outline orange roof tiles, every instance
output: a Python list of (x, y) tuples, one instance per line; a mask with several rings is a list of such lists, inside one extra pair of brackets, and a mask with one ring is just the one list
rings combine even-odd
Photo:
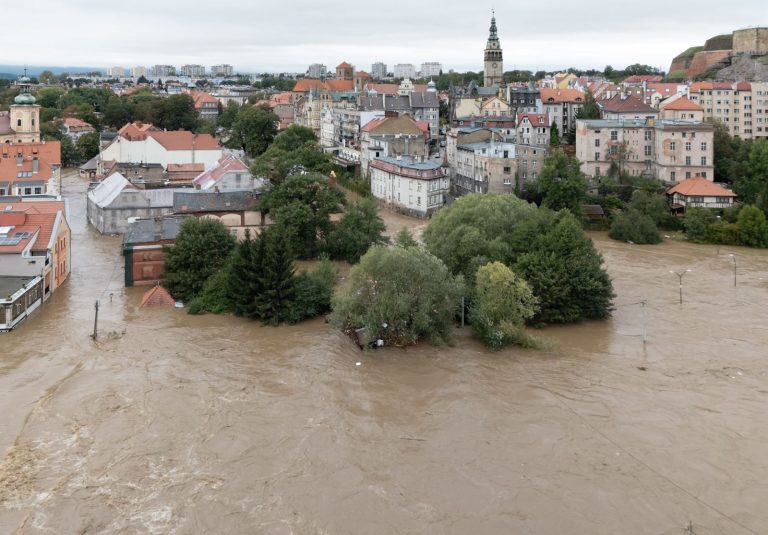
[(161, 286), (157, 285), (145, 293), (142, 298), (140, 305), (140, 308), (159, 306), (175, 306), (175, 301), (168, 291)]
[(548, 114), (526, 113), (518, 113), (517, 116), (516, 121), (518, 125), (525, 119), (528, 119), (532, 126), (546, 127), (550, 126), (549, 116)]
[(209, 134), (194, 134), (188, 131), (152, 131), (147, 134), (159, 143), (167, 150), (203, 150), (216, 150), (221, 148), (219, 144), (214, 137)]
[(354, 83), (353, 80), (329, 80), (325, 82), (321, 80), (304, 78), (297, 81), (293, 89), (293, 93), (306, 93), (314, 89), (318, 90), (333, 91), (352, 91), (354, 87)]
[(703, 108), (690, 100), (686, 96), (682, 96), (667, 104), (662, 103), (661, 107), (663, 110), (684, 111), (703, 111)]
[(667, 194), (678, 193), (685, 196), (726, 197), (737, 197), (735, 193), (723, 187), (716, 183), (710, 181), (705, 178), (697, 176), (693, 178), (684, 180), (668, 190)]
[[(17, 245), (0, 246), (0, 253), (19, 253), (28, 247), (32, 241), (32, 251), (47, 251), (54, 228), (59, 217), (64, 218), (65, 205), (63, 201), (40, 201), (36, 202), (2, 202), (4, 212), (0, 212), (0, 226), (14, 226), (11, 236), (19, 232), (30, 232), (30, 236), (21, 240)], [(8, 206), (12, 207), (11, 211), (4, 210)]]
[(584, 102), (585, 94), (579, 90), (573, 89), (562, 89), (542, 88), (540, 91), (541, 99), (544, 104), (551, 103), (580, 103)]
[(351, 65), (345, 61), (344, 61), (335, 68), (340, 69), (347, 69), (352, 68), (352, 65)]
[[(48, 181), (52, 176), (54, 166), (61, 166), (61, 145), (59, 141), (44, 141), (42, 142), (6, 143), (0, 145), (0, 182), (17, 182)], [(30, 173), (29, 177), (19, 177), (20, 173)], [(34, 161), (37, 157), (37, 172), (34, 171)], [(19, 153), (22, 159), (21, 164), (17, 162)]]

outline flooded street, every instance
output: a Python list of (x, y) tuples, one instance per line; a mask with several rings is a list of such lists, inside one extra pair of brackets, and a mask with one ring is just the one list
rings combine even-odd
[[(15, 331), (0, 337), (0, 533), (34, 533), (423, 534), (766, 534), (768, 526), (768, 252), (666, 241), (658, 246), (631, 246), (593, 234), (617, 289), (616, 312), (611, 321), (545, 329), (536, 334), (557, 341), (558, 349), (545, 352), (513, 350), (490, 354), (459, 329), (455, 347), (390, 349), (364, 353), (320, 319), (290, 327), (272, 328), (229, 316), (190, 316), (179, 310), (138, 310), (142, 288), (124, 290), (120, 237), (100, 237), (85, 221), (85, 184), (72, 175), (63, 180), (72, 231), (73, 261), (71, 278), (42, 309)], [(91, 340), (94, 300), (101, 300), (98, 344)], [(674, 270), (687, 269), (681, 306)], [(738, 288), (733, 287), (732, 252), (737, 254)], [(647, 344), (642, 341), (644, 299), (647, 303)], [(387, 222), (402, 225), (405, 219), (387, 213)]]

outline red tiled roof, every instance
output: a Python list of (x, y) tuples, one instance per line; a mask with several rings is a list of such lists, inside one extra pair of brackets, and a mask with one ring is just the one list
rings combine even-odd
[[(63, 201), (40, 201), (36, 202), (3, 202), (2, 207), (4, 211), (0, 213), (0, 226), (14, 226), (11, 236), (18, 232), (30, 232), (31, 236), (20, 241), (18, 245), (8, 246), (0, 246), (0, 253), (17, 253), (22, 251), (32, 242), (32, 251), (47, 251), (56, 222), (59, 217), (64, 218), (65, 205)], [(12, 206), (11, 212), (4, 209), (8, 206)]]
[(655, 109), (646, 104), (634, 95), (630, 95), (623, 99), (621, 95), (615, 95), (614, 97), (601, 101), (601, 105), (604, 110), (610, 113), (658, 113)]
[(202, 186), (210, 182), (218, 182), (225, 173), (234, 171), (237, 172), (249, 172), (249, 168), (242, 161), (235, 157), (228, 154), (219, 159), (217, 165), (198, 175), (193, 181), (195, 185)]
[[(0, 145), (0, 182), (48, 181), (52, 176), (52, 166), (61, 164), (61, 146), (59, 141), (46, 141), (42, 142), (29, 142)], [(33, 161), (36, 156), (38, 160), (38, 169), (35, 174)], [(20, 152), (22, 156), (21, 166), (17, 162), (17, 156)], [(31, 173), (30, 177), (19, 177), (19, 173)]]
[(159, 143), (167, 150), (203, 150), (216, 150), (221, 148), (219, 144), (214, 137), (209, 134), (194, 134), (188, 131), (152, 131), (147, 134)]
[(518, 113), (517, 116), (517, 122), (518, 126), (526, 117), (532, 126), (546, 127), (550, 127), (549, 114), (522, 113)]
[(732, 90), (734, 86), (730, 83), (726, 82), (694, 82), (690, 87), (690, 93), (697, 93), (703, 90)]
[(364, 71), (357, 71), (354, 76), (356, 77), (354, 78), (371, 78), (371, 75), (368, 73)]
[(145, 293), (142, 298), (140, 305), (140, 308), (159, 306), (175, 306), (175, 301), (168, 291), (161, 286), (157, 285)]
[(690, 100), (686, 96), (682, 96), (678, 98), (667, 104), (662, 103), (660, 107), (664, 110), (683, 111), (703, 111), (703, 108)]
[(751, 91), (751, 84), (745, 81), (741, 81), (736, 84), (736, 90), (739, 91)]
[(82, 128), (89, 129), (93, 130), (93, 126), (90, 124), (80, 119), (73, 117), (66, 117), (62, 122), (70, 128)]
[(678, 193), (685, 196), (728, 197), (737, 197), (735, 193), (723, 187), (716, 183), (710, 181), (705, 178), (697, 176), (693, 178), (684, 180), (668, 190), (667, 194)]
[(291, 92), (285, 92), (270, 96), (269, 102), (271, 106), (274, 106), (282, 104), (290, 104), (291, 102), (292, 96)]
[(541, 99), (544, 104), (551, 103), (564, 103), (568, 102), (573, 103), (580, 103), (584, 102), (585, 94), (579, 90), (573, 89), (564, 89), (542, 88), (540, 91)]
[(297, 81), (292, 91), (295, 93), (306, 93), (314, 89), (329, 91), (352, 91), (354, 87), (354, 83), (353, 80), (332, 80), (324, 81), (316, 79), (303, 78)]
[(205, 92), (197, 91), (193, 91), (192, 96), (196, 109), (201, 109), (205, 107), (205, 104), (214, 104), (218, 106), (218, 101), (216, 98)]
[(346, 62), (343, 62), (336, 67), (338, 69), (346, 69), (353, 68), (351, 67), (353, 66)]

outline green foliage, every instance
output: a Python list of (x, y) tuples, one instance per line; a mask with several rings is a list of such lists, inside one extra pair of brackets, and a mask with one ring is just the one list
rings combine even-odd
[(277, 135), (277, 123), (279, 119), (268, 106), (249, 107), (249, 106), (240, 108), (232, 124), (232, 133), (228, 144), (232, 147), (243, 150), (251, 157), (256, 157), (264, 153)]
[(414, 238), (413, 235), (407, 227), (405, 227), (400, 230), (395, 238), (395, 245), (402, 247), (415, 247), (419, 245)]
[(710, 210), (703, 208), (688, 208), (685, 213), (683, 223), (686, 232), (686, 236), (689, 241), (700, 243), (707, 243), (710, 239), (709, 226), (717, 220), (714, 215)]
[(313, 271), (299, 275), (295, 280), (294, 293), (293, 299), (286, 319), (288, 323), (297, 323), (305, 319), (315, 317), (330, 311), (334, 285), (339, 273), (328, 258), (324, 256)]
[(311, 130), (300, 126), (292, 125), (276, 137), (274, 141), (264, 153), (254, 160), (251, 170), (255, 175), (265, 177), (276, 183), (291, 175), (306, 172), (314, 172), (327, 174), (334, 168), (330, 156), (318, 149), (316, 137)]
[(764, 212), (754, 205), (747, 205), (742, 208), (738, 215), (739, 239), (745, 245), (753, 247), (768, 247), (768, 223)]
[(231, 310), (237, 315), (255, 319), (260, 318), (255, 302), (255, 297), (263, 292), (263, 282), (261, 278), (263, 270), (264, 256), (264, 242), (257, 237), (254, 241), (251, 237), (250, 232), (246, 232), (246, 239), (237, 244), (231, 255), (227, 271), (227, 279), (225, 288), (226, 300), (230, 305)]
[(189, 302), (187, 309), (189, 314), (197, 315), (207, 313), (222, 314), (232, 310), (232, 305), (228, 298), (227, 288), (230, 272), (226, 268), (215, 272), (204, 284), (200, 293)]
[(651, 216), (645, 214), (634, 208), (630, 208), (615, 216), (608, 235), (615, 240), (631, 242), (638, 244), (655, 244), (660, 242), (661, 240), (656, 224)]
[(317, 256), (332, 228), (329, 214), (339, 212), (344, 202), (344, 194), (337, 189), (329, 187), (327, 178), (318, 174), (291, 175), (281, 182), (267, 189), (262, 197), (261, 210), (268, 211), (275, 221), (285, 227), (292, 250), (296, 252), (300, 258), (313, 258)]
[(97, 155), (100, 149), (100, 136), (98, 132), (92, 132), (83, 135), (76, 141), (76, 148), (80, 162), (86, 162)]
[(198, 114), (194, 105), (194, 101), (190, 95), (186, 94), (179, 94), (170, 96), (162, 102), (157, 114), (155, 125), (162, 129), (171, 130), (184, 130), (195, 131), (198, 126), (199, 121)]
[(182, 224), (174, 246), (168, 248), (165, 260), (165, 272), (166, 276), (165, 285), (174, 297), (186, 301), (190, 300), (200, 293), (205, 283), (213, 273), (221, 269), (235, 244), (235, 239), (220, 221), (207, 219), (188, 218)]
[(497, 350), (507, 345), (524, 339), (523, 324), (535, 315), (538, 301), (525, 281), (519, 277), (501, 262), (492, 262), (478, 269), (475, 281), (475, 295), (471, 311), (471, 322), (474, 334), (490, 349)]
[(665, 196), (651, 193), (641, 190), (637, 190), (632, 193), (632, 198), (629, 204), (629, 208), (638, 212), (650, 218), (654, 225), (659, 225), (664, 219), (669, 212), (669, 208)]
[(50, 88), (41, 88), (35, 95), (37, 101), (36, 103), (41, 106), (47, 108), (58, 108), (58, 104), (59, 100), (66, 92), (63, 88), (54, 87)]
[(576, 117), (578, 119), (601, 119), (601, 114), (600, 109), (591, 91), (587, 90), (585, 96), (585, 102), (581, 109), (578, 110)]
[(292, 78), (281, 76), (268, 76), (262, 76), (261, 81), (253, 83), (253, 87), (265, 89), (270, 89), (278, 91), (291, 91), (296, 84), (296, 80)]
[(734, 191), (738, 194), (741, 201), (746, 204), (755, 204), (764, 210), (768, 209), (768, 139), (763, 138), (752, 141), (742, 175), (734, 182)]
[(124, 99), (114, 95), (107, 103), (103, 116), (104, 123), (114, 128), (119, 128), (129, 122), (133, 119), (133, 113), (132, 106), (127, 99)]
[(541, 309), (533, 321), (540, 322), (567, 322), (587, 318), (603, 318), (610, 314), (613, 293), (610, 281), (602, 266), (602, 258), (594, 249), (591, 241), (583, 232), (577, 219), (567, 211), (557, 212), (537, 208), (509, 194), (471, 194), (461, 198), (435, 215), (424, 233), (424, 241), (431, 252), (444, 261), (454, 273), (463, 273), (466, 280), (474, 281), (476, 269), (491, 261), (499, 261), (512, 268), (514, 272), (525, 278), (540, 301)]
[(292, 254), (285, 230), (277, 226), (262, 232), (258, 240), (263, 248), (263, 257), (261, 261), (261, 273), (259, 279), (261, 291), (253, 297), (256, 314), (266, 324), (277, 325), (286, 321), (293, 317), (291, 309), (295, 293), (296, 280)]
[(373, 199), (364, 199), (358, 202), (348, 205), (342, 218), (331, 230), (327, 238), (326, 250), (333, 259), (344, 260), (350, 263), (356, 263), (371, 245), (388, 243), (383, 234), (387, 227), (379, 216), (376, 203)]
[(227, 128), (231, 128), (235, 121), (238, 115), (240, 110), (240, 106), (237, 102), (233, 101), (229, 101), (227, 107), (223, 109), (218, 118), (218, 125)]
[(80, 156), (75, 145), (68, 136), (59, 136), (61, 147), (61, 161), (63, 167), (69, 167), (79, 164)]
[(444, 263), (421, 247), (395, 247), (373, 246), (351, 270), (348, 283), (333, 301), (331, 321), (346, 332), (365, 327), (370, 340), (382, 339), (388, 345), (402, 346), (415, 343), (422, 338), (429, 338), (435, 343), (450, 341), (452, 324), (463, 292), (463, 279), (452, 275)]
[(536, 188), (543, 199), (543, 206), (556, 210), (568, 209), (575, 215), (581, 215), (581, 207), (586, 196), (587, 183), (580, 170), (580, 164), (577, 159), (566, 155), (563, 151), (556, 151), (544, 160), (544, 165), (539, 178), (536, 184)]
[(550, 145), (555, 147), (560, 145), (560, 136), (558, 127), (556, 122), (552, 122), (550, 133)]

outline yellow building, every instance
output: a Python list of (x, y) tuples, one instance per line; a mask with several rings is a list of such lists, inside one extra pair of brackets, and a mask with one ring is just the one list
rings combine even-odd
[(30, 94), (30, 80), (26, 75), (19, 79), (20, 94), (16, 96), (9, 112), (0, 112), (0, 143), (40, 142), (40, 125), (39, 121), (40, 111), (40, 106), (36, 104), (36, 98)]

